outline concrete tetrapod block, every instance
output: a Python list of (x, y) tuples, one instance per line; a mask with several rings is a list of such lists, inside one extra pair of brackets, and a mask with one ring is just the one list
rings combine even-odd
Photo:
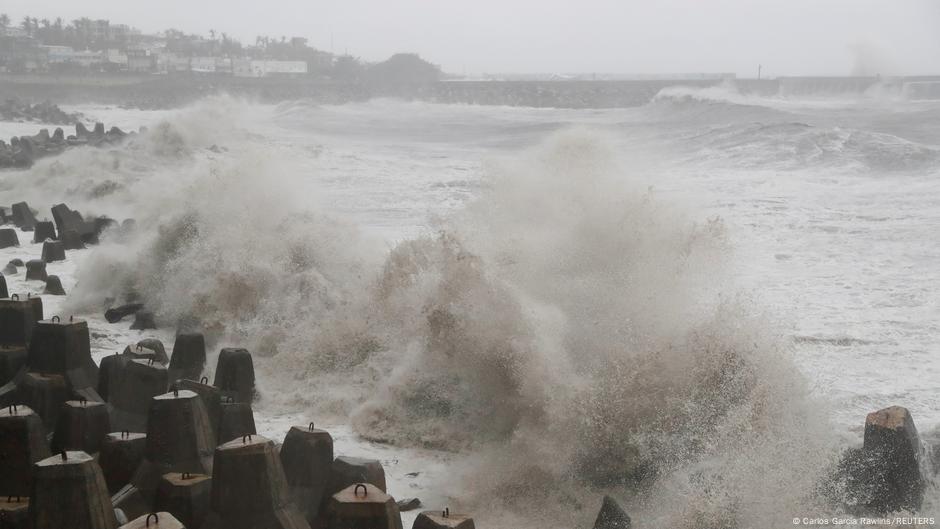
[(119, 529), (185, 529), (188, 527), (193, 527), (193, 529), (198, 529), (198, 526), (191, 526), (185, 525), (170, 512), (154, 512), (139, 517), (121, 526)]
[(254, 435), (257, 433), (252, 410), (251, 405), (248, 403), (229, 402), (223, 401), (221, 407), (221, 413), (219, 423), (218, 443), (221, 444), (246, 435)]
[(41, 221), (36, 223), (34, 230), (33, 243), (41, 243), (47, 240), (56, 240), (57, 238), (55, 227), (52, 221)]
[(631, 518), (613, 498), (605, 495), (600, 509), (594, 525), (594, 529), (630, 529), (632, 525)]
[(97, 390), (99, 395), (107, 402), (110, 402), (110, 397), (111, 389), (117, 386), (125, 365), (133, 359), (132, 356), (116, 353), (113, 355), (109, 355), (102, 358), (99, 365), (99, 373)]
[(206, 475), (182, 473), (170, 473), (164, 475), (157, 490), (154, 506), (156, 510), (169, 512), (188, 528), (200, 528), (209, 512), (211, 485), (211, 477)]
[(157, 327), (154, 313), (146, 310), (141, 310), (137, 312), (136, 311), (134, 320), (130, 328), (132, 330), (149, 330), (156, 329)]
[(0, 345), (25, 345), (30, 342), (34, 326), (38, 320), (42, 319), (41, 315), (37, 318), (34, 299), (39, 300), (41, 312), (41, 298), (21, 298), (16, 293), (9, 298), (0, 300)]
[(413, 524), (412, 529), (475, 529), (473, 518), (467, 515), (451, 513), (448, 508), (442, 511), (425, 511), (420, 513)]
[(98, 460), (107, 484), (109, 492), (114, 493), (129, 483), (143, 460), (146, 446), (146, 435), (142, 433), (124, 432), (113, 432), (106, 435), (102, 443)]
[(200, 380), (206, 361), (206, 349), (204, 336), (200, 333), (181, 333), (176, 338), (170, 360), (170, 384), (181, 379)]
[(368, 483), (375, 486), (384, 492), (386, 491), (386, 481), (384, 469), (378, 460), (340, 456), (334, 460), (331, 471), (330, 485), (328, 491), (330, 496), (357, 483)]
[(29, 500), (28, 496), (21, 496), (14, 495), (10, 496), (0, 496), (0, 528), (7, 529), (30, 529), (29, 514)]
[(0, 410), (0, 479), (0, 497), (11, 495), (19, 495), (28, 498), (33, 475), (32, 464), (50, 456), (50, 450), (46, 435), (46, 430), (39, 415), (27, 406), (10, 406)]
[(66, 380), (62, 375), (50, 374), (43, 374), (35, 372), (27, 372), (16, 379), (17, 398), (39, 414), (47, 431), (52, 431), (57, 423), (58, 415), (64, 403), (71, 398)]
[(58, 415), (56, 428), (52, 441), (53, 451), (57, 453), (66, 450), (81, 451), (91, 454), (97, 454), (100, 450), (102, 444), (110, 429), (110, 419), (107, 406), (101, 402), (92, 402), (71, 400), (64, 403)]
[(157, 360), (165, 364), (169, 364), (169, 357), (166, 353), (165, 345), (158, 339), (152, 338), (146, 338), (137, 342), (138, 345), (148, 350), (153, 351)]
[(162, 475), (172, 472), (187, 472), (195, 474), (211, 474), (213, 457), (213, 437), (206, 409), (202, 401), (196, 393), (185, 390), (158, 395), (152, 399), (148, 417), (145, 458), (132, 481), (144, 494), (148, 501), (152, 500)]
[(13, 247), (18, 247), (19, 243), (18, 236), (16, 230), (11, 228), (4, 228), (0, 230), (0, 249), (3, 249)]
[(25, 368), (27, 361), (27, 347), (20, 345), (12, 346), (0, 345), (0, 385), (5, 384), (13, 379), (21, 370)]
[[(84, 320), (74, 319), (64, 321), (54, 316), (52, 319), (39, 321), (35, 325), (29, 349), (28, 365), (30, 370), (63, 375), (67, 380), (72, 391), (85, 395), (81, 390), (90, 389), (97, 396), (98, 368), (91, 357), (88, 325)], [(87, 400), (103, 400), (99, 397)]]
[[(185, 379), (179, 380), (173, 385), (172, 389), (192, 391), (200, 396), (206, 409), (208, 415), (213, 436), (213, 441), (212, 446), (217, 446), (219, 444), (219, 428), (222, 416), (222, 395), (220, 390), (214, 386), (208, 384), (208, 378), (204, 376), (200, 382)], [(256, 433), (254, 432), (245, 432), (248, 433)]]
[(51, 211), (57, 228), (60, 234), (66, 231), (74, 231), (83, 237), (94, 232), (93, 226), (86, 222), (80, 213), (70, 209), (66, 204), (59, 204), (52, 207)]
[(128, 316), (132, 315), (143, 308), (143, 303), (129, 303), (119, 306), (110, 308), (105, 311), (105, 319), (110, 323), (115, 323), (119, 322)]
[(333, 495), (330, 499), (327, 506), (327, 528), (332, 529), (349, 529), (358, 528), (381, 529), (402, 529), (402, 523), (400, 513), (394, 498), (370, 484), (359, 483), (352, 485)]
[(43, 292), (44, 295), (49, 295), (62, 296), (67, 295), (65, 291), (60, 278), (56, 275), (48, 275), (45, 288)]
[(60, 231), (60, 238), (66, 251), (85, 249), (85, 244), (80, 234), (74, 230), (68, 230), (64, 231)]
[(120, 511), (125, 519), (132, 520), (148, 513), (152, 512), (152, 502), (146, 499), (138, 488), (132, 484), (127, 484), (116, 492), (111, 498), (111, 502), (115, 511)]
[(26, 270), (26, 275), (25, 279), (28, 281), (46, 281), (48, 276), (46, 268), (46, 262), (38, 259), (28, 260), (25, 264)]
[(239, 348), (223, 348), (219, 355), (215, 374), (214, 385), (222, 390), (223, 394), (234, 398), (236, 402), (250, 402), (254, 399), (255, 387), (255, 376), (251, 354), (248, 350)]
[(149, 360), (130, 360), (117, 369), (114, 376), (109, 383), (109, 402), (112, 406), (112, 421), (116, 430), (142, 431), (147, 429), (148, 418), (153, 398), (166, 393), (168, 385), (168, 370), (163, 364)]
[(31, 209), (26, 202), (21, 202), (12, 205), (11, 209), (13, 224), (25, 231), (32, 231), (34, 228), (37, 221)]
[(923, 474), (921, 461), (924, 457), (918, 433), (910, 413), (905, 407), (893, 406), (888, 408), (869, 413), (866, 418), (863, 449), (878, 456), (882, 464), (882, 487), (876, 495), (872, 507), (881, 512), (891, 512), (903, 509), (918, 511), (922, 503), (926, 485), (926, 478)]
[(314, 524), (320, 512), (321, 505), (325, 503), (327, 489), (330, 479), (333, 460), (333, 439), (328, 432), (318, 429), (312, 423), (306, 427), (294, 426), (289, 430), (281, 447), (279, 455), (294, 503), (303, 513), (310, 524)]
[(161, 348), (151, 347), (141, 342), (126, 346), (122, 354), (128, 355), (136, 359), (148, 360), (153, 359), (154, 361), (164, 365), (168, 365), (169, 360), (165, 352), (162, 348), (162, 344), (157, 341)]
[(117, 529), (117, 522), (101, 471), (94, 459), (84, 452), (76, 451), (52, 456), (36, 463), (30, 498), (30, 518), (34, 529)]
[(273, 442), (261, 436), (246, 436), (218, 446), (215, 450), (210, 508), (210, 512), (202, 528), (207, 529), (309, 529), (309, 525), (303, 516), (290, 500), (289, 489)]
[(62, 242), (58, 241), (45, 241), (43, 244), (41, 256), (41, 260), (47, 263), (67, 260), (66, 259), (65, 249)]

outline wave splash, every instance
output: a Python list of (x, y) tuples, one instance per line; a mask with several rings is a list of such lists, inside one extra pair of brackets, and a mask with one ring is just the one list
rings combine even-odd
[[(584, 520), (602, 489), (621, 496), (644, 527), (772, 527), (816, 506), (813, 489), (836, 453), (832, 432), (790, 359), (788, 351), (746, 295), (738, 293), (724, 269), (733, 252), (720, 218), (696, 223), (656, 194), (642, 175), (629, 175), (603, 135), (570, 129), (511, 159), (490, 163), (479, 199), (438, 224), (439, 234), (402, 242), (386, 254), (347, 224), (309, 210), (310, 187), (290, 164), (250, 145), (257, 139), (228, 131), (229, 155), (173, 163), (170, 170), (139, 171), (118, 183), (138, 212), (140, 231), (132, 243), (105, 243), (82, 262), (71, 304), (90, 310), (130, 294), (143, 298), (164, 323), (198, 325), (219, 343), (238, 343), (256, 350), (266, 406), (300, 405), (323, 414), (348, 415), (360, 435), (379, 441), (470, 453), (467, 466), (455, 469), (455, 497), (487, 518), (521, 527), (569, 526)], [(180, 154), (151, 149), (150, 166), (180, 159)], [(103, 209), (113, 197), (92, 202)]]

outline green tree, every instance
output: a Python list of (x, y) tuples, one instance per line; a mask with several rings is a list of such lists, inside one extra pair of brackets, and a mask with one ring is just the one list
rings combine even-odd
[(11, 20), (9, 16), (5, 13), (1, 13), (3, 14), (0, 14), (0, 28), (6, 28), (10, 26)]

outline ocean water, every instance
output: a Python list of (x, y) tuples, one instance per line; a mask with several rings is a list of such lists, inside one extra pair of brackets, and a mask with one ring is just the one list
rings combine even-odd
[[(338, 454), (378, 457), (386, 464), (392, 495), (473, 512), (484, 527), (588, 527), (604, 492), (621, 499), (638, 527), (782, 527), (801, 515), (835, 515), (814, 492), (843, 447), (860, 443), (865, 413), (891, 405), (907, 406), (926, 437), (940, 431), (940, 307), (936, 294), (940, 284), (940, 103), (866, 94), (797, 99), (745, 96), (725, 88), (671, 88), (643, 107), (595, 111), (427, 104), (386, 99), (331, 107), (299, 101), (272, 106), (219, 97), (174, 111), (140, 111), (89, 105), (66, 109), (126, 130), (149, 129), (118, 148), (76, 150), (0, 178), (0, 204), (26, 200), (48, 218), (48, 207), (62, 201), (86, 213), (137, 219), (138, 230), (50, 265), (70, 295), (47, 301), (47, 314), (78, 314), (91, 320), (95, 356), (109, 354), (142, 337), (126, 323), (107, 325), (100, 314), (133, 292), (144, 297), (165, 327), (155, 334), (169, 344), (178, 321), (198, 322), (216, 351), (226, 345), (248, 346), (255, 354), (261, 397), (255, 408), (260, 431), (278, 441), (290, 425), (313, 421), (335, 433)], [(0, 260), (39, 254), (39, 244), (0, 251)], [(1, 123), (0, 136), (34, 132), (38, 125)], [(14, 275), (10, 291), (41, 291)], [(933, 488), (924, 512), (937, 513), (937, 488)]]

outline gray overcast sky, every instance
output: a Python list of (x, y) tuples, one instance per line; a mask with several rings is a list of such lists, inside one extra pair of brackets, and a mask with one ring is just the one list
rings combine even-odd
[(940, 73), (940, 0), (464, 0), (336, 0), (329, 2), (305, 0), (85, 0), (3, 0), (0, 8), (18, 23), (24, 15), (70, 20), (83, 16), (127, 23), (149, 32), (174, 27), (189, 32), (224, 31), (250, 44), (258, 34), (308, 37), (313, 46), (330, 51), (345, 52), (370, 60), (380, 60), (397, 51), (415, 51), (453, 73), (506, 72), (607, 72), (611, 73), (732, 72), (751, 77), (761, 62), (767, 75), (876, 73), (889, 74)]

